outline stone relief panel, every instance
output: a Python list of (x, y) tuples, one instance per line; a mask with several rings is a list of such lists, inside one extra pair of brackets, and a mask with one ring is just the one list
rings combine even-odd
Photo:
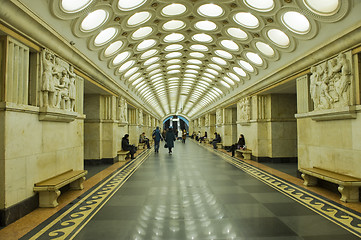
[(209, 114), (206, 114), (205, 117), (205, 126), (209, 126), (210, 124)]
[(202, 118), (199, 118), (198, 121), (198, 127), (201, 128), (202, 126)]
[(138, 122), (139, 125), (143, 125), (143, 110), (141, 109), (139, 109)]
[(347, 53), (341, 53), (336, 57), (320, 64), (315, 66), (311, 66), (310, 85), (310, 93), (313, 103), (314, 111), (326, 109), (330, 109), (348, 106), (351, 105), (351, 87), (352, 77), (351, 52)]
[(237, 105), (238, 119), (239, 121), (244, 122), (249, 122), (251, 118), (251, 102), (249, 97), (247, 97), (240, 100)]
[(122, 123), (126, 123), (128, 121), (127, 116), (128, 111), (127, 107), (127, 103), (124, 97), (120, 97), (118, 104), (119, 114), (119, 121)]
[(222, 124), (222, 109), (220, 108), (219, 107), (216, 111), (216, 124)]
[(45, 48), (41, 53), (42, 76), (41, 77), (41, 93), (42, 97), (41, 106), (61, 109), (69, 111), (75, 111), (76, 94), (76, 80), (77, 76), (74, 72), (74, 67), (47, 50)]

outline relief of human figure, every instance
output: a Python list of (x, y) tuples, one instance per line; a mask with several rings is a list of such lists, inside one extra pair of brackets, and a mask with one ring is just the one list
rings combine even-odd
[(341, 104), (346, 107), (349, 103), (349, 87), (351, 83), (350, 79), (351, 71), (350, 64), (346, 58), (346, 56), (344, 53), (340, 53), (337, 58), (338, 65), (340, 69), (341, 73), (341, 77), (340, 78), (339, 83), (336, 88), (336, 90), (341, 99)]
[(57, 85), (58, 95), (57, 93), (57, 98), (56, 107), (69, 110), (70, 106), (69, 101), (69, 90), (70, 80), (68, 76), (68, 74), (66, 70), (63, 70), (62, 75), (60, 79), (59, 85)]
[(48, 107), (46, 106), (54, 107), (54, 103), (55, 97), (54, 98), (55, 90), (55, 84), (53, 80), (54, 68), (55, 64), (54, 59), (54, 55), (53, 55), (49, 52), (43, 49), (42, 54), (43, 73), (42, 76), (42, 86), (41, 90), (43, 94), (43, 106)]
[(76, 79), (76, 74), (74, 72), (74, 67), (71, 65), (69, 68), (68, 72), (69, 78), (69, 91), (70, 107), (69, 111), (75, 111), (75, 107), (76, 93), (76, 87), (75, 83)]
[(120, 122), (125, 122), (125, 100), (122, 96), (119, 101), (119, 118)]
[(314, 104), (314, 109), (317, 109), (319, 104), (319, 95), (317, 90), (318, 90), (317, 84), (319, 81), (319, 76), (317, 70), (318, 69), (314, 66), (312, 66), (310, 70), (312, 74), (311, 73), (310, 80), (310, 94)]

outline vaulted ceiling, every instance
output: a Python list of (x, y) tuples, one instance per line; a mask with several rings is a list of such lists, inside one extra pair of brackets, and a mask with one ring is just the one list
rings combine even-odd
[(182, 114), (191, 118), (240, 93), (244, 89), (265, 79), (270, 75), (300, 59), (306, 54), (318, 48), (337, 34), (342, 34), (361, 19), (355, 19), (356, 13), (349, 17), (351, 6), (355, 2), (344, 0), (220, 0), (216, 1), (194, 0), (71, 0), (38, 0), (36, 4), (30, 0), (19, 0), (30, 9), (61, 36), (69, 41), (91, 61), (98, 66), (121, 86), (131, 92), (149, 110), (161, 117), (171, 114)]

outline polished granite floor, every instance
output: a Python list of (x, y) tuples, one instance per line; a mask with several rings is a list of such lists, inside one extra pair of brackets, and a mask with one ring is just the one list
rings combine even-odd
[(267, 185), (228, 163), (215, 154), (205, 149), (192, 141), (186, 143), (176, 142), (173, 154), (169, 155), (167, 149), (161, 149), (158, 154), (153, 153), (97, 213), (74, 238), (87, 240), (98, 239), (150, 240), (163, 239), (169, 240), (176, 239), (194, 239), (198, 240), (207, 239), (231, 239), (264, 240), (268, 239), (283, 240), (291, 240), (295, 239), (314, 240), (332, 239), (336, 240), (359, 239), (359, 238)]

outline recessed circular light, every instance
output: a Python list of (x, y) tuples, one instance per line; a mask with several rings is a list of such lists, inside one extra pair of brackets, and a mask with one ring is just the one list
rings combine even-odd
[(198, 58), (203, 58), (206, 56), (202, 53), (198, 52), (192, 52), (189, 54), (191, 57)]
[(246, 55), (247, 58), (254, 63), (258, 65), (262, 65), (263, 64), (263, 60), (262, 59), (258, 54), (251, 52), (247, 52)]
[(228, 88), (230, 88), (230, 85), (224, 81), (222, 80), (219, 82), (224, 86)]
[(215, 50), (215, 52), (214, 50), (215, 54), (223, 58), (228, 59), (232, 59), (233, 57), (231, 53), (230, 55), (230, 53), (223, 50)]
[(134, 67), (132, 68), (125, 73), (124, 76), (126, 78), (130, 77), (132, 75), (139, 70), (139, 67)]
[(238, 81), (239, 83), (240, 79), (238, 76), (231, 72), (228, 72), (227, 74), (232, 80), (237, 81)]
[(146, 68), (146, 71), (149, 72), (161, 66), (158, 62), (157, 64), (150, 65), (150, 66)]
[(174, 16), (183, 14), (187, 9), (183, 4), (175, 3), (173, 3), (167, 6), (162, 9), (162, 14), (166, 16)]
[(131, 60), (125, 63), (121, 66), (119, 67), (118, 72), (123, 72), (130, 68), (131, 67), (135, 64), (135, 60)]
[(144, 4), (147, 1), (145, 0), (119, 0), (118, 3), (118, 8), (123, 11), (129, 11), (137, 8)]
[(132, 38), (135, 40), (138, 40), (146, 37), (150, 35), (153, 31), (154, 30), (150, 27), (142, 27), (138, 29), (132, 34)]
[(149, 12), (143, 11), (145, 12), (139, 12), (134, 14), (128, 19), (127, 24), (130, 26), (134, 26), (142, 24), (146, 22), (151, 18), (151, 14)]
[(115, 65), (119, 64), (123, 62), (127, 59), (129, 58), (131, 53), (128, 51), (121, 53), (116, 56), (113, 61), (113, 65)]
[(234, 18), (235, 22), (245, 27), (250, 28), (257, 28), (259, 25), (259, 20), (253, 14), (246, 12), (240, 12), (236, 14), (235, 13)]
[(247, 75), (245, 71), (241, 68), (237, 67), (233, 67), (233, 70), (238, 74), (243, 77), (246, 77)]
[(152, 64), (160, 60), (160, 58), (158, 57), (153, 57), (149, 59), (144, 62), (144, 65), (147, 66)]
[(136, 73), (133, 75), (128, 79), (130, 82), (140, 77), (141, 75), (141, 73), (137, 72), (139, 73)]
[(156, 40), (152, 39), (146, 39), (148, 40), (144, 40), (137, 46), (137, 50), (139, 51), (143, 51), (154, 46), (157, 43)]
[(208, 51), (208, 47), (203, 45), (195, 44), (196, 45), (192, 45), (190, 48), (191, 50), (198, 51)]
[(116, 28), (112, 27), (111, 27), (102, 31), (98, 34), (94, 40), (94, 45), (99, 46), (103, 45), (108, 42), (115, 37), (118, 31)]
[(171, 70), (166, 73), (168, 74), (173, 74), (180, 73), (180, 70)]
[(241, 40), (245, 40), (248, 39), (248, 36), (246, 32), (239, 28), (228, 28), (227, 30), (228, 34), (232, 35), (231, 36)]
[(196, 28), (200, 30), (207, 31), (213, 31), (217, 29), (217, 25), (213, 22), (206, 20), (202, 21), (198, 21), (195, 25)]
[(203, 62), (201, 60), (195, 59), (191, 59), (187, 60), (187, 63), (192, 64), (201, 65)]
[(246, 4), (247, 5), (256, 10), (264, 12), (269, 11), (271, 11), (274, 7), (274, 1), (272, 0), (244, 0)]
[(268, 44), (261, 42), (257, 42), (256, 44), (256, 48), (265, 55), (268, 56), (274, 56), (275, 52), (272, 47), (271, 48)]
[(186, 68), (194, 69), (199, 70), (200, 68), (200, 66), (194, 65), (190, 64), (192, 65), (187, 65)]
[(108, 57), (112, 55), (116, 52), (123, 46), (123, 42), (119, 40), (120, 41), (117, 41), (111, 44), (105, 49), (104, 54), (107, 58)]
[(208, 66), (216, 70), (221, 71), (223, 70), (222, 67), (219, 66), (215, 64), (210, 63), (209, 65), (208, 63)]
[(254, 72), (254, 70), (253, 66), (248, 63), (248, 62), (241, 60), (239, 62), (240, 66), (244, 68), (245, 69), (250, 72)]
[(212, 57), (211, 60), (216, 63), (222, 65), (227, 65), (227, 61), (225, 61), (225, 60), (218, 57)]
[(179, 59), (173, 59), (169, 60), (166, 62), (167, 65), (179, 63), (182, 61)]
[(211, 3), (207, 4), (204, 4), (199, 7), (197, 11), (200, 15), (207, 17), (219, 17), (219, 16), (223, 15), (224, 11), (221, 7), (215, 4)]
[(177, 58), (182, 56), (182, 53), (180, 52), (172, 52), (167, 54), (166, 53), (165, 58), (168, 59), (173, 58)]
[(102, 9), (98, 9), (90, 13), (85, 17), (81, 23), (80, 27), (82, 31), (89, 32), (93, 30), (94, 30), (100, 26), (107, 20), (109, 15), (108, 12)]
[(212, 74), (206, 72), (202, 74), (204, 75), (204, 76), (209, 78), (214, 79), (217, 77)]
[(303, 0), (306, 6), (312, 11), (318, 14), (323, 15), (331, 15), (337, 12), (338, 9), (340, 5), (340, 1), (338, 0)]
[(235, 84), (233, 80), (230, 78), (226, 76), (223, 77), (224, 81), (226, 81), (228, 84), (233, 85)]
[(179, 44), (173, 44), (166, 46), (164, 49), (164, 50), (169, 52), (170, 51), (177, 51), (183, 49), (183, 46)]
[(150, 49), (152, 50), (149, 50), (145, 52), (141, 55), (141, 59), (146, 59), (153, 56), (158, 53), (158, 50), (154, 49)]
[(179, 65), (171, 65), (166, 68), (168, 70), (178, 69), (182, 67)]
[(239, 49), (239, 47), (234, 41), (230, 40), (223, 40), (219, 43), (225, 48), (233, 51), (238, 51)]
[(64, 11), (71, 13), (78, 12), (82, 10), (88, 6), (93, 0), (76, 0), (78, 1), (70, 0), (62, 0), (61, 5)]
[(293, 11), (289, 11), (289, 12), (284, 13), (282, 17), (284, 23), (286, 27), (290, 29), (290, 30), (299, 34), (306, 34), (310, 29), (310, 23), (306, 17), (302, 14), (298, 12)]
[(179, 33), (172, 33), (170, 34), (166, 36), (165, 36), (163, 40), (166, 42), (179, 42), (183, 40), (184, 39), (184, 35)]
[(282, 31), (278, 29), (270, 29), (267, 33), (268, 37), (276, 44), (282, 47), (286, 47), (290, 44), (290, 40), (288, 36)]
[(209, 68), (205, 69), (205, 71), (217, 76), (219, 73), (219, 72), (213, 69)]
[(172, 20), (170, 21), (169, 21), (163, 24), (163, 29), (168, 31), (172, 31), (179, 30), (185, 27), (186, 25), (183, 21), (179, 20)]
[(213, 41), (213, 39), (210, 35), (202, 33), (197, 34), (193, 35), (192, 39), (196, 41), (202, 42), (209, 43)]

